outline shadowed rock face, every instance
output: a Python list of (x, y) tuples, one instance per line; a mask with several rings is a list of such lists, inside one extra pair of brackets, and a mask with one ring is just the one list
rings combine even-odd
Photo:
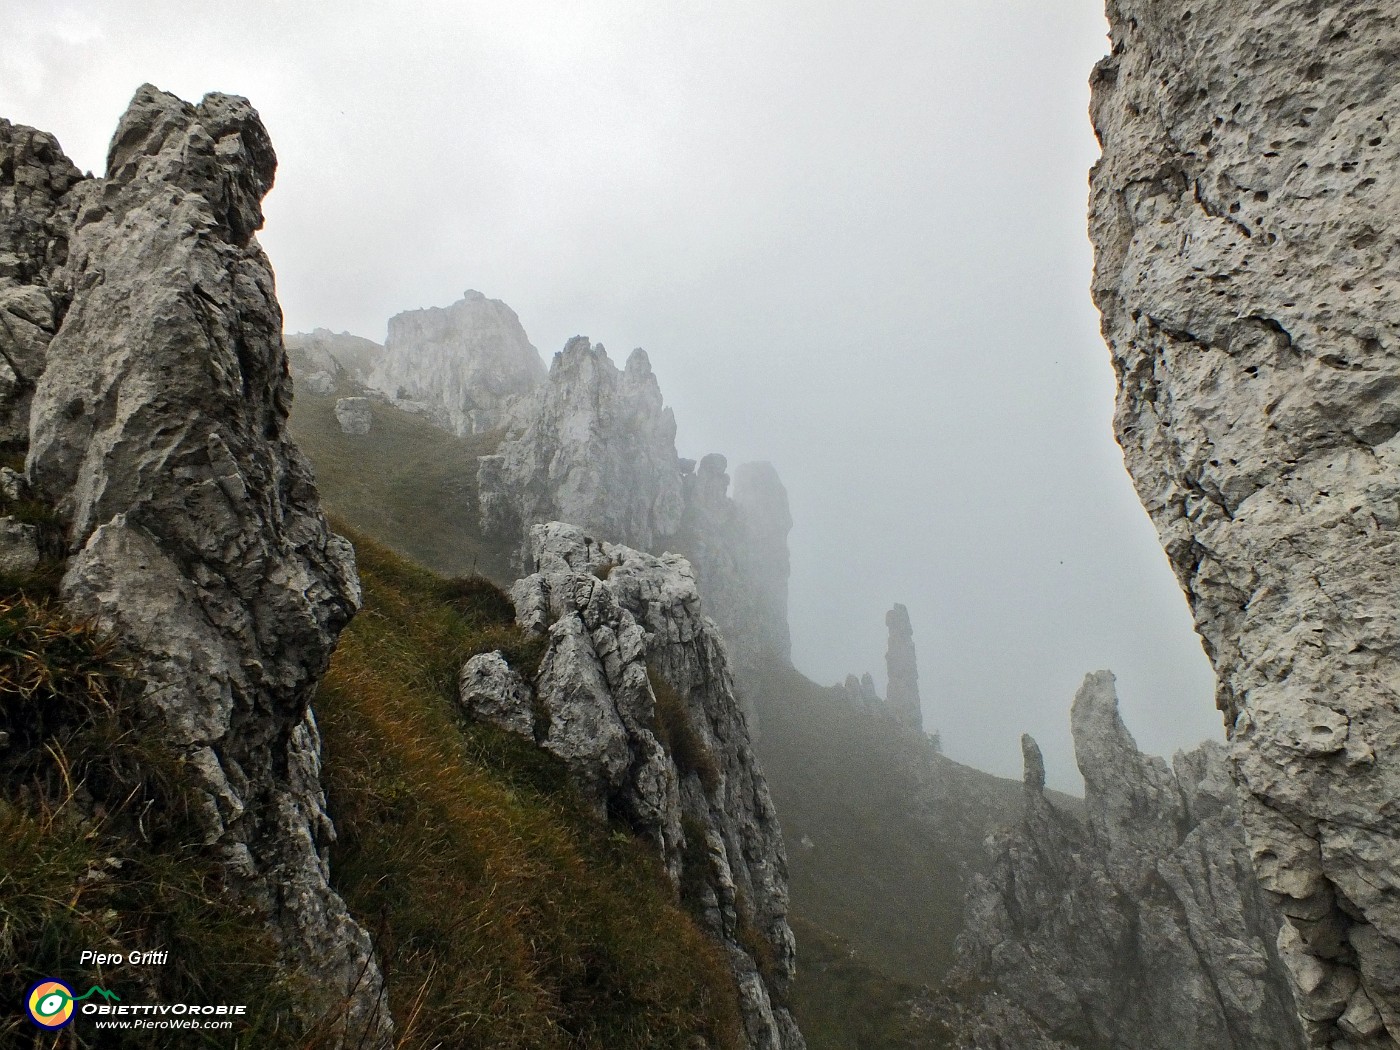
[(886, 616), (888, 639), (886, 658), (888, 683), (886, 701), (896, 718), (904, 725), (923, 731), (922, 706), (918, 685), (918, 672), (912, 629), (907, 608), (897, 602)]
[[(256, 112), (244, 99), (212, 93), (195, 107), (147, 85), (137, 92), (112, 141), (106, 178), (78, 183), (64, 206), (76, 217), (68, 233), (66, 264), (53, 280), (70, 303), (47, 349), (46, 366), (34, 389), (27, 473), (36, 493), (59, 509), (72, 556), (61, 593), (73, 611), (121, 639), (146, 685), (145, 704), (203, 793), (206, 846), (224, 863), (233, 889), (259, 906), (284, 949), (287, 964), (322, 997), (311, 1016), (348, 1002), (350, 1026), (371, 1046), (386, 1045), (390, 1034), (381, 981), (367, 937), (329, 886), (326, 851), (333, 834), (319, 781), (319, 737), (308, 703), (342, 628), (358, 606), (359, 590), (350, 546), (326, 527), (309, 469), (286, 433), (290, 389), (272, 272), (253, 234), (262, 225), (261, 200), (272, 184), (276, 156)], [(50, 184), (64, 166), (49, 161)]]
[(22, 452), (28, 443), (29, 415), (33, 389), (43, 370), (47, 348), (67, 306), (67, 296), (54, 278), (66, 259), (71, 211), (66, 195), (82, 177), (52, 135), (0, 119), (0, 451)]
[[(548, 648), (534, 682), (523, 682), (496, 652), (471, 658), (461, 672), (461, 700), (467, 712), (532, 740), (563, 760), (601, 815), (621, 818), (654, 843), (666, 867), (707, 930), (723, 947), (738, 986), (748, 1046), (757, 1050), (801, 1050), (804, 1044), (785, 1001), (794, 969), (794, 939), (787, 920), (787, 860), (773, 804), (752, 749), (723, 644), (714, 623), (704, 615), (690, 563), (676, 555), (655, 556), (592, 539), (573, 526), (550, 522), (532, 529), (532, 552), (538, 571), (517, 583), (511, 591), (520, 625), (548, 636)], [(755, 958), (754, 936), (761, 938), (771, 963)]]
[(1072, 726), (1078, 763), (1085, 780), (1085, 821), (1052, 806), (1044, 794), (1044, 768), (1039, 749), (1029, 736), (1021, 739), (1025, 758), (1025, 809), (1020, 827), (989, 839), (993, 862), (989, 875), (976, 877), (969, 892), (967, 927), (960, 944), (962, 975), (991, 982), (994, 991), (981, 1012), (1000, 1017), (1019, 1032), (1008, 1047), (1054, 1040), (1089, 1050), (1288, 1050), (1304, 1045), (1282, 964), (1272, 946), (1282, 921), (1254, 880), (1238, 819), (1222, 746), (1211, 743), (1167, 763), (1141, 754), (1119, 716), (1112, 675), (1101, 672), (1088, 676), (1073, 705)]
[(1400, 1036), (1400, 803), (1400, 410), (1400, 141), (1391, 130), (1400, 96), (1394, 62), (1400, 31), (1390, 2), (1321, 3), (1316, 0), (1115, 0), (1109, 3), (1114, 52), (1094, 72), (1092, 113), (1104, 154), (1093, 175), (1091, 229), (1097, 255), (1094, 291), (1119, 381), (1115, 429), (1131, 474), (1192, 607), (1199, 632), (1215, 667), (1244, 821), (1258, 876), (1289, 917), (1280, 941), (1314, 1045), (1395, 1047)]

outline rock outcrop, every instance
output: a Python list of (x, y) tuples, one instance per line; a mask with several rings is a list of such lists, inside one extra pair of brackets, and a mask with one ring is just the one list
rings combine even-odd
[(290, 368), (298, 390), (326, 396), (347, 383), (351, 389), (366, 387), (375, 365), (382, 356), (384, 347), (370, 340), (346, 332), (336, 333), (320, 327), (309, 333), (292, 333), (285, 336), (285, 344)]
[[(181, 756), (203, 802), (204, 847), (223, 865), (230, 890), (258, 906), (283, 948), (285, 966), (307, 988), (309, 1019), (340, 1012), (356, 1045), (388, 1045), (390, 1029), (380, 975), (367, 937), (329, 885), (326, 851), (333, 834), (320, 784), (318, 732), (308, 701), (360, 596), (352, 549), (328, 529), (308, 466), (286, 434), (290, 390), (272, 271), (255, 237), (277, 161), (263, 125), (247, 100), (213, 93), (194, 106), (146, 85), (137, 92), (110, 145), (106, 178), (79, 182), (59, 207), (53, 194), (73, 175), (50, 139), (5, 126), (42, 163), (22, 168), (38, 212), (5, 228), (33, 231), (9, 269), (36, 281), (33, 299), (72, 303), (43, 322), (56, 326), (33, 390), (27, 468), (35, 496), (58, 508), (71, 555), (61, 594), (72, 612), (118, 639), (145, 685), (146, 715)], [(42, 232), (61, 213), (75, 216), (62, 253), (63, 228)]]
[(601, 346), (577, 336), (554, 358), (547, 381), (513, 407), (499, 453), (481, 458), (478, 475), (482, 527), (516, 548), (521, 571), (530, 571), (530, 527), (551, 520), (570, 521), (591, 532), (646, 551), (678, 550), (690, 560), (710, 612), (723, 629), (735, 665), (746, 668), (764, 656), (790, 659), (787, 605), (789, 515), (786, 492), (773, 467), (763, 462), (738, 467), (732, 498), (726, 458), (712, 453), (697, 463), (679, 458), (675, 446), (676, 426), (644, 350), (634, 350), (620, 371)]
[(1244, 822), (1260, 881), (1280, 900), (1288, 921), (1281, 942), (1312, 1043), (1340, 1047), (1400, 1047), (1400, 603), (1396, 599), (1400, 562), (1400, 291), (1400, 141), (1391, 128), (1400, 94), (1393, 67), (1400, 36), (1393, 5), (1383, 2), (1115, 0), (1109, 3), (1113, 50), (1094, 72), (1092, 114), (1104, 155), (1093, 173), (1091, 230), (1097, 253), (1094, 292), (1119, 381), (1115, 428), (1129, 470), (1187, 597), (1216, 674)]
[(403, 312), (389, 319), (387, 339), (366, 385), (394, 400), (417, 403), (436, 424), (460, 435), (492, 430), (504, 424), (507, 410), (514, 400), (532, 391), (545, 377), (545, 368), (535, 347), (530, 343), (516, 314), (504, 303), (468, 289), (461, 300), (445, 308), (430, 308)]
[(690, 564), (674, 554), (658, 557), (593, 539), (575, 526), (550, 523), (532, 529), (534, 573), (516, 583), (511, 593), (521, 626), (548, 637), (548, 647), (534, 682), (525, 682), (495, 653), (473, 657), (461, 671), (461, 701), (468, 713), (535, 741), (562, 760), (600, 815), (622, 820), (653, 843), (686, 904), (724, 948), (739, 990), (749, 1048), (796, 1050), (804, 1045), (785, 1001), (794, 969), (794, 940), (787, 921), (787, 862), (773, 804), (753, 754), (723, 644), (715, 625), (704, 614)]
[(989, 838), (990, 874), (976, 877), (969, 890), (967, 927), (960, 942), (960, 975), (992, 983), (1001, 1013), (1017, 1018), (1026, 1045), (1051, 1039), (1088, 1050), (1285, 1050), (1304, 1046), (1284, 968), (1274, 945), (1282, 920), (1255, 880), (1237, 813), (1223, 745), (1208, 743), (1167, 763), (1139, 753), (1119, 714), (1111, 673), (1090, 674), (1073, 702), (1072, 725), (1078, 764), (1085, 780), (1084, 820), (1052, 805), (1044, 793), (1044, 764), (1034, 740), (1024, 736), (1025, 808), (1020, 827)]
[(886, 702), (895, 718), (905, 725), (919, 731), (923, 730), (922, 705), (918, 684), (918, 670), (912, 630), (907, 607), (897, 602), (886, 615), (888, 638), (886, 657), (887, 673), (887, 691)]
[(67, 307), (68, 295), (54, 278), (66, 260), (71, 213), (67, 195), (82, 177), (52, 135), (0, 119), (0, 452), (22, 453), (28, 441), (29, 419), (33, 390), (43, 370), (47, 347)]
[(361, 436), (370, 433), (373, 423), (370, 399), (362, 397), (346, 397), (337, 399), (334, 410), (337, 421), (343, 433), (350, 435)]

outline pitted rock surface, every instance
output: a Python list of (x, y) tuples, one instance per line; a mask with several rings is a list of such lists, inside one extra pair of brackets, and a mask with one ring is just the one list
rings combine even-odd
[[(577, 527), (548, 522), (532, 529), (533, 574), (517, 582), (511, 592), (521, 626), (548, 636), (549, 646), (534, 683), (523, 682), (496, 653), (475, 657), (462, 668), (461, 699), (467, 711), (535, 741), (562, 759), (601, 814), (621, 817), (656, 845), (676, 885), (687, 885), (708, 932), (723, 945), (739, 990), (749, 1048), (796, 1050), (804, 1045), (786, 1002), (794, 967), (794, 939), (787, 921), (787, 862), (777, 818), (739, 706), (725, 648), (714, 623), (705, 615), (689, 562), (675, 555), (655, 556), (594, 539)], [(662, 744), (657, 689), (670, 690), (692, 732), (688, 758), (680, 759)], [(766, 942), (772, 965), (761, 968), (740, 931), (750, 924)], [(698, 861), (703, 871), (685, 871)]]
[(1052, 805), (1044, 793), (1044, 767), (1038, 746), (1028, 735), (1021, 740), (1025, 759), (1025, 809), (1020, 827), (989, 838), (992, 870), (975, 878), (968, 894), (968, 922), (960, 944), (960, 975), (988, 982), (1024, 1032), (1089, 1050), (1285, 1050), (1305, 1045), (1282, 962), (1274, 946), (1282, 919), (1253, 877), (1222, 745), (1208, 743), (1167, 763), (1139, 753), (1119, 714), (1111, 673), (1089, 675), (1073, 704), (1072, 724), (1077, 760), (1085, 781), (1084, 820)]
[(1279, 897), (1288, 920), (1281, 943), (1313, 1045), (1393, 1048), (1400, 1044), (1400, 578), (1400, 218), (1400, 143), (1392, 129), (1400, 96), (1394, 65), (1400, 30), (1390, 2), (1323, 3), (1318, 0), (1111, 0), (1112, 52), (1094, 72), (1092, 113), (1104, 153), (1092, 177), (1091, 230), (1097, 253), (1094, 292), (1119, 381), (1115, 429), (1131, 474), (1187, 597), (1215, 669), (1244, 823), (1261, 883)]
[(47, 350), (47, 365), (34, 391), (28, 471), (36, 495), (59, 509), (72, 555), (61, 591), (70, 608), (120, 639), (146, 683), (145, 704), (204, 790), (206, 845), (224, 862), (232, 888), (259, 906), (283, 947), (288, 968), (305, 977), (322, 1001), (308, 1005), (312, 1017), (347, 1002), (347, 1042), (386, 1046), (392, 1037), (380, 975), (366, 935), (328, 884), (327, 849), (333, 836), (320, 783), (320, 743), (309, 702), (341, 630), (359, 604), (359, 588), (349, 543), (329, 532), (310, 471), (286, 432), (290, 390), (271, 269), (253, 234), (262, 224), (261, 200), (272, 184), (276, 156), (257, 114), (245, 99), (212, 93), (193, 106), (147, 85), (137, 92), (111, 143), (106, 178), (80, 183), (70, 194), (76, 218), (68, 239), (66, 265), (53, 279), (72, 300)]
[(389, 319), (387, 339), (366, 385), (393, 400), (419, 403), (430, 419), (459, 436), (491, 430), (503, 425), (511, 403), (535, 389), (545, 377), (545, 368), (535, 347), (530, 343), (516, 314), (504, 303), (468, 289), (462, 299), (447, 307), (406, 311)]

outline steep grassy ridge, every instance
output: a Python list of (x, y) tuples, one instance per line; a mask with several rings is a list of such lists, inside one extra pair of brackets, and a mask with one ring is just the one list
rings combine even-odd
[(528, 671), (541, 657), (541, 643), (516, 629), (508, 599), (482, 580), (446, 582), (354, 532), (366, 606), (346, 631), (316, 705), (325, 742), (325, 780), (340, 839), (332, 855), (333, 880), (357, 916), (376, 933), (405, 1047), (684, 1049), (698, 1033), (716, 1047), (736, 1046), (739, 1028), (735, 988), (717, 948), (682, 910), (656, 858), (625, 829), (599, 826), (574, 795), (561, 764), (526, 741), (458, 718), (454, 704), (459, 666), (471, 654), (500, 648), (511, 663)]

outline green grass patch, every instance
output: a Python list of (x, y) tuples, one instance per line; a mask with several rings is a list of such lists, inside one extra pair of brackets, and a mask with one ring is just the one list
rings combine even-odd
[(706, 793), (712, 795), (719, 787), (721, 772), (716, 759), (706, 743), (701, 733), (696, 730), (692, 721), (687, 700), (660, 674), (648, 666), (648, 676), (656, 702), (654, 729), (661, 743), (671, 757), (682, 776), (693, 773), (698, 776)]
[(375, 537), (416, 562), (446, 576), (483, 575), (503, 583), (509, 575), (508, 550), (483, 538), (479, 530), (477, 458), (494, 452), (502, 436), (497, 432), (459, 438), (424, 419), (377, 400), (371, 404), (373, 427), (368, 435), (343, 434), (334, 414), (336, 395), (322, 396), (298, 390), (290, 422), (292, 435), (314, 466), (321, 497), (326, 509), (348, 525)]
[(354, 533), (366, 606), (345, 632), (316, 704), (326, 750), (324, 776), (339, 838), (332, 855), (333, 879), (354, 912), (376, 935), (404, 1048), (635, 1050), (688, 1047), (697, 1034), (716, 1047), (737, 1047), (740, 1029), (736, 991), (720, 952), (680, 907), (657, 858), (633, 836), (597, 824), (573, 790), (563, 765), (532, 744), (497, 729), (465, 722), (455, 705), (456, 675), (442, 674), (474, 653), (502, 649), (517, 668), (538, 658), (537, 642), (514, 627), (510, 606), (477, 581), (445, 581)]

